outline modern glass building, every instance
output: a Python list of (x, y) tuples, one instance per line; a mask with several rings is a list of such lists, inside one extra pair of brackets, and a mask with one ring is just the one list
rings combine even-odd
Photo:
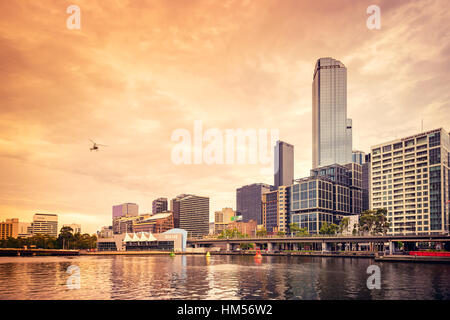
[(386, 208), (388, 212), (388, 219), (391, 224), (388, 234), (394, 235), (405, 234), (444, 234), (449, 232), (449, 210), (450, 184), (449, 180), (450, 144), (449, 134), (441, 128), (376, 145), (371, 148), (371, 205), (372, 209)]
[(312, 87), (312, 103), (313, 107), (312, 128), (312, 140), (313, 168), (335, 164), (344, 164), (352, 162), (352, 120), (347, 118), (347, 70), (343, 63), (332, 58), (321, 58), (317, 60), (314, 71)]
[(318, 168), (311, 170), (310, 177), (296, 180), (296, 182), (290, 189), (290, 221), (293, 223), (298, 223), (301, 228), (307, 228), (308, 232), (312, 234), (318, 234), (323, 224), (338, 223), (345, 216), (360, 214), (362, 206), (362, 166), (353, 162), (344, 166), (336, 164)]
[(281, 141), (277, 141), (274, 150), (274, 189), (278, 188), (279, 186), (283, 186), (292, 185), (294, 178), (294, 146), (285, 142)]

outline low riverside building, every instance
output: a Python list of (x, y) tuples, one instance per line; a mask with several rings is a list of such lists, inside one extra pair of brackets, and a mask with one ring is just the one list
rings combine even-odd
[(104, 238), (99, 237), (97, 241), (97, 251), (160, 251), (172, 251), (183, 252), (186, 250), (187, 232), (181, 229), (172, 229), (163, 233), (155, 234), (148, 232), (114, 234), (112, 237)]
[(234, 221), (228, 224), (227, 230), (231, 230), (236, 229), (239, 233), (246, 234), (252, 237), (256, 236), (257, 227), (258, 227), (257, 223), (255, 220), (251, 220), (247, 222), (239, 221)]
[(235, 215), (235, 211), (231, 208), (226, 208), (228, 207), (224, 208), (220, 211), (216, 211), (215, 213), (214, 228), (214, 233), (219, 235), (222, 231), (227, 229), (228, 224), (234, 221)]
[(173, 215), (172, 212), (164, 212), (162, 213), (155, 214), (143, 219), (135, 220), (132, 223), (132, 231), (136, 233), (140, 232), (161, 233), (173, 229), (174, 227)]

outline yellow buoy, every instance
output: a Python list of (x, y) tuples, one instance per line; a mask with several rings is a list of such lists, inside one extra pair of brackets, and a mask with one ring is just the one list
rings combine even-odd
[(210, 252), (209, 251), (206, 253), (206, 257), (210, 257)]

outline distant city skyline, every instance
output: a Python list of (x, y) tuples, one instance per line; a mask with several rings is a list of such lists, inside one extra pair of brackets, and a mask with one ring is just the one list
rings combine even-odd
[[(131, 202), (139, 205), (139, 214), (152, 212), (152, 201), (160, 197), (171, 199), (182, 193), (198, 194), (210, 198), (210, 222), (215, 212), (225, 207), (236, 209), (236, 188), (257, 182), (273, 184), (273, 174), (262, 174), (260, 165), (176, 165), (171, 162), (172, 132), (180, 128), (192, 128), (195, 120), (201, 120), (205, 128), (230, 129), (279, 128), (279, 139), (294, 145), (294, 179), (309, 176), (312, 160), (312, 74), (317, 58), (330, 57), (342, 61), (347, 69), (347, 115), (352, 118), (353, 149), (368, 153), (372, 146), (420, 132), (423, 124), (423, 131), (439, 128), (450, 130), (450, 47), (447, 28), (449, 16), (444, 1), (378, 1), (382, 16), (381, 30), (368, 30), (366, 9), (372, 1), (283, 1), (219, 3), (212, 5), (205, 1), (178, 3), (164, 1), (121, 3), (81, 3), (82, 25), (81, 30), (67, 30), (65, 6), (50, 0), (26, 3), (0, 2), (2, 57), (0, 61), (2, 71), (0, 99), (0, 221), (16, 217), (22, 222), (32, 222), (34, 213), (58, 213), (58, 225), (77, 223), (90, 235), (110, 223), (112, 205)], [(91, 153), (90, 139), (109, 146)]]

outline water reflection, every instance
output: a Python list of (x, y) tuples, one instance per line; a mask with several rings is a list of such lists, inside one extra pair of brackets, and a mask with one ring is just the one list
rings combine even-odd
[[(367, 267), (375, 262), (369, 259), (358, 259), (306, 257), (279, 257), (265, 256), (260, 259), (243, 256), (188, 256), (178, 255), (172, 258), (168, 256), (115, 256), (45, 257), (0, 257), (0, 299), (450, 299), (450, 266), (442, 264), (380, 263), (382, 285), (380, 290), (369, 290), (366, 285), (368, 276)], [(71, 290), (65, 285), (70, 274), (66, 272), (70, 264), (80, 267), (81, 281), (81, 290)]]

